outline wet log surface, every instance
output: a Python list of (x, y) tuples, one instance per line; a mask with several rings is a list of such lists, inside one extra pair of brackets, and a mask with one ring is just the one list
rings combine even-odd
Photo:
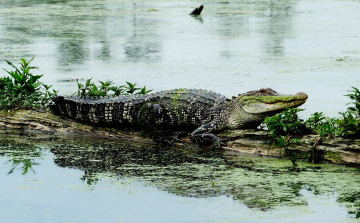
[[(83, 123), (64, 117), (56, 116), (48, 112), (28, 110), (18, 110), (10, 114), (5, 111), (0, 111), (0, 134), (17, 135), (24, 135), (33, 139), (51, 137), (64, 136), (81, 137), (104, 138), (148, 144), (157, 144), (153, 140), (131, 129), (121, 129), (110, 127), (99, 127), (89, 124)], [(223, 149), (243, 154), (277, 157), (283, 157), (283, 150), (272, 145), (267, 131), (255, 130), (228, 130), (216, 134), (227, 142)], [(355, 140), (339, 138), (331, 138), (327, 139), (322, 139), (316, 147), (315, 153), (319, 156), (321, 160), (337, 164), (356, 165), (360, 165), (360, 140)], [(299, 146), (293, 146), (289, 149), (300, 158), (306, 158), (312, 152), (311, 148), (320, 137), (317, 135), (306, 135), (300, 139), (305, 142)], [(189, 137), (181, 138), (185, 143), (176, 143), (175, 146), (180, 147), (198, 147), (198, 145), (193, 144)]]

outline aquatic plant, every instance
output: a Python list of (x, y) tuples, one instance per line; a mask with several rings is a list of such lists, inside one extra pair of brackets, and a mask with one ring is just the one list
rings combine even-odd
[[(58, 91), (51, 89), (53, 86), (44, 84), (40, 80), (44, 75), (33, 75), (33, 70), (39, 68), (30, 65), (34, 58), (33, 56), (30, 60), (22, 59), (19, 67), (15, 66), (12, 62), (6, 61), (8, 65), (14, 69), (12, 70), (4, 69), (9, 76), (0, 77), (0, 95), (3, 95), (0, 99), (0, 110), (12, 111), (21, 108), (39, 110), (47, 110), (53, 102), (52, 103), (52, 98), (57, 95)], [(131, 94), (137, 94), (142, 95), (153, 91), (146, 89), (145, 85), (143, 88), (136, 87), (137, 83), (126, 82), (126, 85), (114, 86), (113, 81), (99, 81), (100, 85), (97, 85), (92, 82), (92, 77), (83, 84), (78, 82), (78, 91), (73, 93), (81, 97), (115, 96)]]
[(306, 130), (306, 126), (303, 120), (299, 119), (298, 112), (303, 111), (305, 110), (303, 109), (295, 108), (291, 108), (289, 109), (288, 109), (283, 112), (271, 117), (267, 117), (264, 122), (267, 126), (268, 130), (270, 131), (272, 135), (301, 135), (305, 134)]
[(347, 104), (352, 104), (356, 106), (354, 107), (348, 107), (347, 110), (350, 111), (355, 112), (359, 117), (360, 113), (360, 90), (354, 87), (352, 87), (352, 90), (349, 90), (350, 94), (344, 95), (348, 97), (353, 101)]
[[(14, 70), (9, 71), (4, 69), (10, 76), (0, 77), (0, 95), (3, 95), (0, 99), (0, 109), (10, 110), (14, 110), (19, 108), (32, 109), (46, 109), (51, 102), (51, 97), (57, 94), (57, 91), (53, 90), (52, 93), (50, 90), (51, 86), (45, 85), (38, 80), (44, 75), (33, 75), (31, 71), (38, 68), (29, 65), (33, 61), (34, 57), (28, 61), (25, 59), (21, 59), (20, 67), (15, 66), (12, 62), (6, 61)], [(44, 89), (43, 91), (42, 86)]]
[(141, 88), (136, 87), (137, 83), (126, 82), (127, 85), (114, 86), (112, 81), (99, 81), (100, 85), (96, 85), (93, 81), (92, 83), (92, 78), (91, 78), (87, 80), (84, 84), (77, 82), (78, 90), (72, 95), (76, 95), (80, 97), (91, 97), (112, 96), (116, 96), (134, 94), (144, 95), (152, 91), (153, 90), (147, 90), (145, 86)]
[[(310, 152), (308, 156), (309, 161), (315, 163), (321, 160), (320, 155), (316, 152), (316, 147), (324, 137), (360, 138), (360, 90), (354, 87), (349, 92), (349, 94), (345, 95), (353, 101), (347, 104), (354, 105), (347, 108), (345, 112), (338, 112), (343, 117), (339, 118), (331, 118), (324, 116), (323, 112), (316, 112), (310, 116), (310, 118), (305, 121), (299, 118), (298, 113), (304, 110), (303, 109), (293, 108), (271, 117), (267, 117), (264, 122), (271, 134), (271, 138), (274, 145), (283, 149), (286, 156), (291, 159), (291, 160), (295, 166), (296, 158), (288, 149), (293, 145), (299, 145), (303, 144), (300, 140), (296, 139), (300, 136), (311, 133), (319, 135), (319, 137), (310, 148)], [(302, 145), (305, 147), (308, 145)]]
[(348, 138), (359, 138), (360, 136), (360, 91), (358, 88), (352, 87), (352, 90), (349, 90), (350, 94), (344, 95), (348, 97), (353, 101), (347, 104), (352, 104), (353, 106), (348, 107), (346, 111), (345, 112), (341, 112), (338, 114), (341, 114), (342, 118), (338, 120), (337, 120), (336, 124), (338, 125), (340, 131), (340, 136)]
[(296, 166), (296, 162), (297, 158), (295, 153), (294, 155), (289, 149), (291, 145), (298, 145), (302, 142), (298, 138), (308, 132), (308, 130), (303, 120), (298, 117), (298, 112), (305, 110), (303, 109), (295, 108), (291, 108), (271, 117), (267, 117), (264, 121), (264, 123), (267, 127), (271, 134), (270, 136), (272, 140), (276, 146), (282, 148), (285, 156), (289, 158), (292, 162), (294, 166)]
[(313, 133), (318, 134), (322, 137), (328, 136), (333, 137), (356, 138), (360, 137), (360, 90), (352, 86), (352, 90), (349, 90), (350, 94), (344, 95), (348, 97), (353, 101), (347, 104), (354, 106), (350, 106), (343, 112), (338, 113), (342, 116), (339, 118), (331, 118), (323, 116), (322, 112), (320, 113), (314, 113), (306, 122), (306, 123)]

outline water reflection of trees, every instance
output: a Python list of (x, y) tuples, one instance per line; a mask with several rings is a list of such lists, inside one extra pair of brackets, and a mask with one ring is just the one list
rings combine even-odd
[[(44, 40), (51, 44), (55, 43), (57, 47), (55, 54), (57, 60), (60, 68), (67, 70), (77, 65), (81, 65), (91, 60), (108, 60), (112, 57), (118, 57), (125, 56), (125, 59), (131, 62), (155, 62), (159, 60), (162, 45), (157, 35), (158, 24), (157, 20), (142, 12), (143, 5), (137, 6), (134, 2), (132, 10), (128, 8), (129, 3), (120, 3), (116, 5), (121, 9), (115, 9), (106, 1), (99, 1), (90, 4), (83, 1), (60, 0), (46, 1), (35, 0), (35, 1), (13, 1), (4, 3), (0, 21), (3, 28), (0, 27), (0, 41), (4, 44), (0, 49), (3, 59), (12, 60), (11, 57), (15, 52), (20, 51), (18, 57), (23, 57), (29, 52), (28, 45)], [(124, 48), (124, 55), (117, 55), (118, 47), (111, 46), (111, 43), (116, 44), (119, 39), (125, 39)], [(110, 52), (115, 49), (115, 53)], [(87, 8), (83, 7), (85, 3)], [(50, 38), (50, 41), (45, 39)], [(15, 13), (18, 11), (22, 13)]]
[[(219, 4), (218, 9), (218, 14), (217, 16), (219, 21), (218, 32), (220, 36), (224, 39), (224, 44), (232, 44), (234, 40), (239, 40), (239, 37), (244, 36), (248, 36), (252, 32), (265, 37), (264, 42), (266, 52), (271, 56), (283, 56), (284, 52), (284, 40), (291, 35), (292, 25), (292, 16), (294, 16), (293, 9), (294, 2), (290, 0), (284, 0), (276, 1), (272, 0), (268, 1), (252, 1), (245, 0), (241, 1), (233, 1), (226, 4)], [(228, 50), (223, 52), (219, 56), (226, 57), (232, 54)], [(252, 17), (261, 19), (256, 21), (257, 25), (253, 26), (254, 21)], [(251, 30), (254, 26), (257, 30)]]
[(160, 60), (161, 46), (162, 46), (157, 33), (158, 22), (156, 19), (143, 16), (136, 15), (137, 8), (137, 4), (133, 2), (133, 10), (134, 12), (132, 18), (132, 35), (128, 39), (124, 47), (126, 57), (128, 61), (133, 62), (155, 62)]
[(284, 47), (283, 45), (286, 38), (290, 37), (292, 29), (292, 16), (294, 16), (293, 11), (293, 7), (294, 3), (290, 0), (286, 0), (278, 1), (271, 0), (269, 3), (269, 8), (270, 12), (267, 16), (268, 18), (264, 24), (264, 33), (268, 36), (268, 40), (265, 45), (266, 45), (266, 49), (269, 54), (273, 56), (284, 56)]

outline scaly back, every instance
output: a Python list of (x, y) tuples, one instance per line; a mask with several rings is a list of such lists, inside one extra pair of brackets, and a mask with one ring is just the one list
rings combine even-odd
[(61, 96), (54, 98), (55, 105), (52, 109), (57, 113), (87, 122), (96, 123), (102, 123), (126, 125), (138, 125), (139, 116), (144, 115), (140, 112), (144, 106), (150, 107), (155, 104), (160, 105), (163, 113), (161, 117), (164, 124), (172, 126), (189, 127), (199, 126), (208, 120), (212, 109), (226, 103), (226, 97), (212, 91), (193, 89), (176, 89), (174, 90), (168, 90), (146, 95), (131, 95), (116, 97), (86, 98), (74, 97), (63, 97)]

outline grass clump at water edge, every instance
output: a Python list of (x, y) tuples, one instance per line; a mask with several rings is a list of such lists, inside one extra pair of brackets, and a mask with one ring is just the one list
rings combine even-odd
[(3, 97), (0, 97), (0, 109), (8, 110), (15, 110), (20, 108), (31, 109), (45, 109), (50, 105), (52, 96), (57, 94), (57, 91), (53, 90), (52, 93), (50, 90), (51, 86), (44, 84), (38, 80), (44, 75), (34, 75), (32, 71), (39, 68), (30, 65), (34, 58), (34, 57), (27, 61), (26, 59), (22, 59), (19, 67), (15, 66), (12, 62), (6, 61), (14, 70), (9, 71), (4, 69), (10, 76), (6, 76), (0, 77), (0, 95)]
[[(39, 82), (43, 75), (34, 75), (32, 71), (39, 68), (30, 65), (34, 58), (34, 57), (29, 60), (21, 59), (20, 66), (15, 66), (10, 60), (5, 62), (14, 69), (12, 70), (4, 69), (9, 76), (4, 76), (0, 77), (0, 102), (0, 110), (5, 110), (9, 112), (19, 109), (44, 110), (48, 110), (53, 102), (52, 98), (57, 95), (58, 91), (51, 89), (53, 87)], [(99, 81), (100, 85), (97, 85), (92, 82), (92, 77), (83, 84), (81, 83), (77, 83), (78, 90), (72, 95), (76, 95), (80, 97), (90, 97), (113, 96), (127, 95), (136, 94), (143, 95), (152, 91), (145, 87), (139, 88), (136, 83), (126, 82), (126, 85), (115, 86), (112, 81)]]
[(356, 139), (360, 138), (360, 90), (354, 87), (349, 92), (346, 96), (352, 100), (349, 104), (354, 105), (347, 108), (345, 112), (338, 112), (342, 116), (339, 118), (331, 118), (327, 117), (321, 112), (316, 112), (310, 116), (310, 118), (306, 120), (300, 119), (298, 113), (304, 110), (303, 109), (295, 108), (288, 109), (281, 113), (265, 119), (263, 123), (266, 125), (270, 133), (270, 136), (275, 146), (282, 148), (282, 151), (285, 157), (289, 158), (295, 167), (298, 156), (291, 151), (289, 147), (301, 145), (305, 147), (309, 147), (301, 140), (301, 136), (308, 134), (315, 134), (320, 136), (310, 148), (308, 156), (309, 161), (315, 163), (321, 160), (321, 154), (316, 150), (316, 146), (320, 143), (322, 139), (327, 138), (339, 137), (351, 139)]

